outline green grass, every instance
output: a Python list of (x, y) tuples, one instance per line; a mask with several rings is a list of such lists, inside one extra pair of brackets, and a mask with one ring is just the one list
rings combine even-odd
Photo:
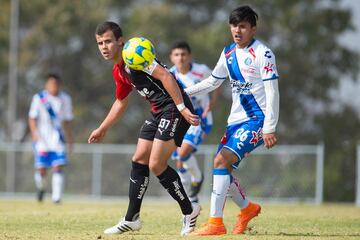
[[(122, 235), (110, 236), (102, 234), (104, 228), (114, 225), (126, 210), (127, 202), (111, 202), (107, 201), (87, 202), (65, 200), (63, 204), (57, 205), (47, 202), (40, 204), (30, 200), (0, 200), (0, 239), (99, 239), (126, 239), (130, 240), (145, 239), (184, 239), (179, 236), (181, 225), (179, 208), (175, 203), (146, 201), (144, 202), (141, 216), (144, 224), (140, 232), (127, 233)], [(350, 205), (326, 205), (321, 206), (299, 205), (263, 205), (262, 213), (249, 224), (251, 229), (242, 235), (227, 235), (212, 237), (185, 237), (189, 239), (360, 239), (360, 209)], [(228, 202), (225, 209), (225, 224), (230, 232), (238, 210), (232, 203)], [(204, 204), (198, 225), (206, 221), (209, 211), (209, 206)]]

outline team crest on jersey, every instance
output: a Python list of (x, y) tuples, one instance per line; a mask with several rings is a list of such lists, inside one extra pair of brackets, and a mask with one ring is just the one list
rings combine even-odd
[(257, 131), (252, 131), (252, 138), (249, 142), (255, 146), (259, 143), (258, 142), (262, 140), (262, 128), (258, 128), (260, 129), (256, 132)]
[(244, 61), (244, 62), (247, 66), (251, 65), (252, 61), (250, 57), (247, 57)]

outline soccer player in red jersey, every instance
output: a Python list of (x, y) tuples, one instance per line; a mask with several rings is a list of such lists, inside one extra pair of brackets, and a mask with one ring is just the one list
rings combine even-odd
[(108, 129), (122, 116), (128, 105), (128, 95), (134, 88), (150, 102), (151, 108), (150, 117), (146, 120), (141, 128), (136, 150), (132, 158), (132, 167), (130, 176), (129, 199), (128, 209), (124, 218), (120, 220), (118, 224), (105, 230), (105, 234), (119, 234), (129, 231), (133, 231), (141, 229), (140, 213), (141, 203), (149, 182), (149, 170), (158, 178), (161, 184), (178, 203), (183, 215), (183, 226), (180, 235), (187, 235), (194, 229), (197, 217), (200, 212), (200, 206), (192, 206), (178, 175), (174, 169), (168, 166), (167, 161), (175, 149), (181, 145), (184, 136), (190, 125), (199, 125), (199, 117), (195, 114), (189, 98), (170, 72), (156, 59), (147, 67), (143, 70), (133, 70), (126, 67), (121, 56), (124, 43), (124, 39), (121, 28), (114, 22), (104, 22), (97, 27), (95, 34), (97, 45), (104, 59), (114, 62), (113, 75), (116, 85), (116, 98), (108, 114), (97, 129), (92, 132), (88, 139), (88, 143), (99, 143), (104, 137)]

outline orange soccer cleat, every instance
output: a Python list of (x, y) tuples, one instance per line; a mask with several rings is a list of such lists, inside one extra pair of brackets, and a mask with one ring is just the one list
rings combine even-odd
[(201, 228), (197, 229), (188, 235), (193, 236), (202, 236), (217, 235), (221, 235), (226, 234), (226, 230), (225, 226), (222, 221), (222, 218), (209, 218), (209, 219), (208, 223), (203, 224)]
[(261, 206), (255, 203), (250, 202), (248, 206), (244, 209), (242, 209), (238, 215), (237, 221), (233, 227), (232, 232), (232, 234), (240, 234), (244, 232), (247, 228), (248, 222), (253, 218), (257, 216), (261, 211)]

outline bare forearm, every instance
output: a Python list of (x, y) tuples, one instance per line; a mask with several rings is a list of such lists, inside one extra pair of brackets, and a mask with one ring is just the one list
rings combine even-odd
[(32, 118), (29, 118), (28, 120), (28, 124), (29, 126), (32, 139), (33, 140), (37, 140), (37, 135), (38, 137), (37, 130), (36, 120)]
[(173, 100), (176, 105), (180, 104), (184, 102), (179, 86), (177, 84), (175, 79), (169, 73), (169, 75), (163, 82), (162, 81), (163, 85)]
[(218, 100), (219, 96), (221, 92), (221, 88), (216, 88), (213, 92), (211, 96), (211, 100), (210, 101), (211, 107), (215, 106)]
[(116, 99), (111, 108), (108, 114), (104, 120), (101, 124), (99, 128), (100, 128), (106, 131), (109, 128), (122, 116), (126, 109), (128, 105), (128, 101), (126, 97), (125, 99), (121, 100)]
[(64, 125), (64, 128), (66, 140), (69, 144), (72, 144), (73, 142), (72, 125), (72, 121), (65, 121), (63, 125)]

